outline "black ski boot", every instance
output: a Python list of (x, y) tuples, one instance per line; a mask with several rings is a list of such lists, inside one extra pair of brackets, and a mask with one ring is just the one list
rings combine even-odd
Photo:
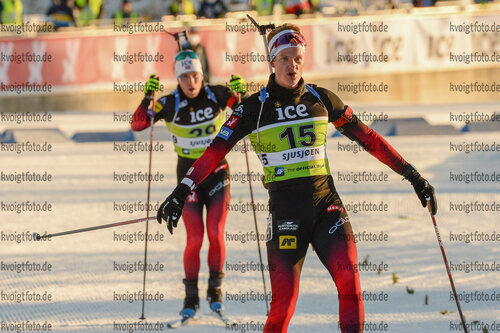
[(211, 271), (208, 283), (207, 295), (207, 299), (210, 305), (211, 310), (215, 312), (221, 312), (224, 310), (224, 306), (222, 303), (222, 294), (221, 287), (222, 279), (224, 276), (224, 272), (215, 272)]
[(185, 286), (186, 295), (184, 301), (183, 309), (181, 310), (180, 314), (183, 318), (186, 317), (194, 317), (195, 313), (199, 308), (198, 283), (198, 279), (192, 280), (182, 279)]

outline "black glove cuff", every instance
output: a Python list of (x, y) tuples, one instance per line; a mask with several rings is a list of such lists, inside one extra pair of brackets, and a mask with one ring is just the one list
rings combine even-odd
[(176, 197), (181, 200), (182, 204), (183, 203), (191, 192), (191, 188), (187, 185), (182, 183), (179, 183), (175, 189), (173, 190), (172, 195)]
[(416, 181), (421, 178), (421, 176), (419, 172), (417, 171), (413, 165), (409, 164), (407, 168), (403, 174), (404, 178), (408, 180), (409, 182), (413, 184)]

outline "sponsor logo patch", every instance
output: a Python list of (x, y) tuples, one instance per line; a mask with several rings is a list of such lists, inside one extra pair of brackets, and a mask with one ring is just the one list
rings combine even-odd
[(296, 249), (297, 247), (297, 237), (292, 235), (285, 235), (279, 237), (279, 248), (282, 249)]
[(234, 129), (234, 126), (238, 123), (239, 119), (239, 118), (233, 115), (226, 121), (225, 126), (226, 126), (231, 129)]
[(281, 220), (279, 221), (278, 222), (278, 231), (281, 232), (298, 231), (299, 227), (297, 220)]
[(198, 202), (198, 198), (197, 197), (196, 192), (192, 191), (188, 196), (187, 201), (188, 202), (192, 203), (197, 202)]
[(225, 126), (223, 126), (220, 130), (218, 134), (217, 133), (217, 137), (221, 137), (223, 139), (227, 141), (229, 137), (230, 137), (233, 132), (234, 131)]
[(267, 219), (268, 224), (267, 222), (266, 237), (266, 242), (271, 240), (273, 236), (272, 225), (272, 214), (270, 213)]
[(228, 165), (227, 164), (223, 164), (214, 169), (214, 173), (218, 173), (221, 170), (227, 169)]
[(185, 58), (187, 59), (184, 59), (181, 63), (183, 67), (187, 70), (193, 69), (192, 68), (193, 65), (191, 59), (189, 58)]
[(224, 187), (228, 185), (229, 185), (230, 181), (229, 179), (225, 179), (223, 182), (221, 181), (216, 184), (209, 192), (209, 196), (211, 197), (212, 196), (218, 191), (222, 189)]
[(275, 170), (275, 176), (278, 177), (283, 176), (285, 175), (285, 171), (284, 167), (276, 167)]
[(335, 210), (337, 210), (341, 212), (344, 212), (344, 208), (342, 206), (336, 205), (331, 205), (327, 208), (327, 212), (331, 212)]
[(349, 222), (349, 221), (348, 217), (342, 218), (343, 217), (339, 218), (337, 222), (330, 228), (328, 232), (329, 234), (333, 234), (337, 229), (345, 223)]
[(234, 113), (237, 115), (242, 116), (243, 112), (243, 105), (240, 104), (233, 112)]

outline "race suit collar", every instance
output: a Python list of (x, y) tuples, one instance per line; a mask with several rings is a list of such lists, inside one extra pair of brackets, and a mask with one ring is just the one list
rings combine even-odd
[(306, 89), (305, 84), (303, 78), (301, 78), (296, 88), (292, 89), (285, 88), (276, 83), (275, 78), (275, 73), (270, 75), (267, 87), (268, 87), (269, 93), (275, 95), (286, 98), (298, 98), (304, 94)]

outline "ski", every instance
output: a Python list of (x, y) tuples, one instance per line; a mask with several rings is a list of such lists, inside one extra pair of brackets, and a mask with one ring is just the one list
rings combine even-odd
[(194, 320), (194, 317), (186, 316), (185, 316), (180, 319), (173, 321), (167, 324), (167, 327), (171, 329), (176, 329), (182, 326), (188, 325), (190, 322)]
[(237, 326), (237, 322), (234, 321), (229, 318), (223, 313), (221, 309), (216, 310), (212, 311), (212, 313), (215, 317), (219, 319), (226, 324), (226, 326), (234, 327)]

